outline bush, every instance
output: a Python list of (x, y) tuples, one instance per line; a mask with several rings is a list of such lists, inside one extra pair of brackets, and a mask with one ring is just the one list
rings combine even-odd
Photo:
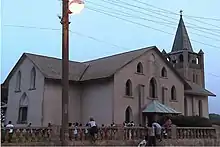
[[(212, 122), (207, 118), (196, 116), (186, 116), (181, 115), (177, 116), (169, 116), (170, 120), (171, 118), (172, 123), (179, 127), (210, 127), (212, 126)], [(160, 122), (161, 122), (165, 123), (163, 121), (165, 117), (162, 117)]]

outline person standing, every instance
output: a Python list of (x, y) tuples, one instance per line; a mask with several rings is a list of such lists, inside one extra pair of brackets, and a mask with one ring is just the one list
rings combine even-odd
[(6, 128), (8, 132), (8, 142), (11, 143), (12, 136), (13, 134), (13, 130), (14, 126), (10, 120), (6, 126)]
[(88, 123), (90, 127), (89, 132), (92, 138), (92, 141), (95, 141), (96, 137), (95, 136), (96, 133), (97, 135), (98, 131), (97, 125), (94, 119), (91, 117), (89, 122)]
[(155, 131), (156, 128), (151, 124), (150, 123), (148, 130), (148, 136), (149, 134), (148, 142), (148, 146), (156, 146), (156, 142)]
[(162, 128), (160, 124), (156, 122), (155, 122), (151, 125), (155, 126), (153, 127), (156, 128), (156, 139), (160, 139), (158, 140), (162, 141), (161, 132)]

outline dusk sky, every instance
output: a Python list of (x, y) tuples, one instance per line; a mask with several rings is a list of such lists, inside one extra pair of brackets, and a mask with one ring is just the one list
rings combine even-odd
[[(219, 12), (220, 0), (183, 0), (181, 1), (173, 0), (87, 0), (85, 3), (86, 7), (81, 14), (70, 16), (70, 60), (83, 61), (136, 49), (153, 45), (157, 46), (160, 50), (165, 49), (168, 53), (171, 49), (179, 19), (179, 11), (183, 9), (183, 19), (187, 28), (188, 32), (194, 51), (197, 52), (202, 48), (205, 53), (206, 88), (218, 96), (209, 98), (209, 112), (220, 113), (220, 22), (220, 14)], [(61, 26), (60, 21), (57, 15), (61, 15), (61, 1), (57, 0), (1, 0), (1, 67), (1, 82), (3, 82), (14, 65), (24, 52), (46, 55), (61, 58)]]

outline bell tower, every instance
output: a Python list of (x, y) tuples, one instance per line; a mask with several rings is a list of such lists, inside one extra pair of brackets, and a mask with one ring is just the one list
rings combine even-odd
[(204, 53), (201, 49), (198, 53), (194, 52), (188, 35), (182, 16), (182, 9), (180, 12), (180, 18), (178, 26), (174, 40), (171, 52), (167, 53), (163, 50), (162, 52), (167, 59), (180, 74), (182, 76), (188, 81), (195, 83), (201, 86), (201, 87), (205, 87), (204, 67)]

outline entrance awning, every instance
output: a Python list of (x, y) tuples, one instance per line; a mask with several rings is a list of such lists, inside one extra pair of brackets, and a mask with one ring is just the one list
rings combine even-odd
[(179, 112), (169, 107), (162, 104), (157, 100), (154, 100), (144, 108), (142, 112), (145, 113), (160, 113), (175, 114), (179, 114), (182, 112)]

